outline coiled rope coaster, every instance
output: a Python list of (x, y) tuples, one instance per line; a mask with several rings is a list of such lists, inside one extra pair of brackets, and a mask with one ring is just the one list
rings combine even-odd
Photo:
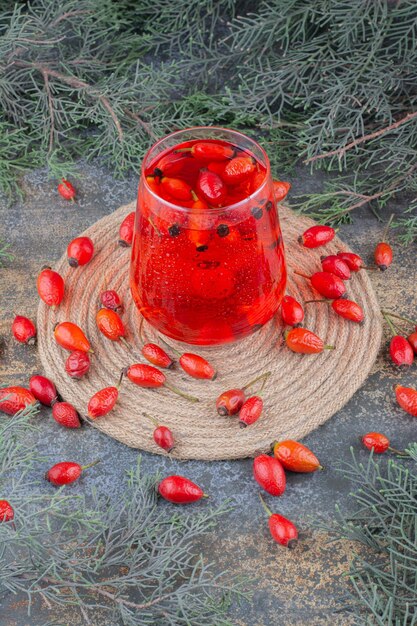
[[(105, 417), (94, 421), (93, 426), (129, 446), (157, 453), (164, 453), (154, 443), (152, 435), (154, 426), (142, 413), (147, 413), (172, 429), (177, 443), (172, 455), (181, 459), (217, 460), (243, 458), (268, 449), (272, 441), (286, 438), (299, 439), (325, 422), (346, 403), (365, 380), (376, 358), (381, 343), (382, 329), (379, 305), (365, 270), (353, 275), (347, 284), (349, 298), (358, 302), (364, 309), (365, 320), (362, 326), (342, 319), (326, 304), (307, 304), (304, 325), (337, 349), (317, 355), (301, 355), (293, 353), (283, 343), (280, 315), (252, 336), (237, 343), (218, 347), (189, 346), (167, 338), (167, 342), (179, 350), (195, 352), (209, 359), (219, 372), (216, 381), (193, 380), (179, 368), (165, 371), (168, 381), (200, 399), (196, 404), (174, 395), (167, 389), (149, 390), (138, 387), (124, 379), (115, 409)], [(66, 296), (55, 312), (41, 302), (38, 311), (39, 354), (46, 375), (53, 380), (63, 398), (74, 405), (81, 415), (86, 415), (89, 398), (99, 389), (117, 384), (121, 369), (141, 360), (140, 317), (129, 292), (130, 249), (118, 247), (118, 227), (125, 215), (136, 207), (132, 202), (100, 220), (83, 233), (93, 239), (96, 252), (90, 264), (76, 269), (70, 268), (64, 255), (55, 267), (65, 280)], [(349, 249), (337, 238), (324, 248), (309, 250), (300, 246), (296, 237), (314, 223), (308, 218), (298, 216), (281, 205), (280, 214), (288, 267), (288, 293), (301, 302), (318, 297), (307, 280), (294, 274), (293, 269), (309, 275), (321, 269), (319, 256)], [(268, 370), (272, 373), (263, 391), (264, 411), (258, 422), (244, 429), (239, 428), (237, 417), (220, 417), (215, 410), (215, 400), (222, 391), (242, 386)], [(54, 324), (71, 320), (83, 329), (93, 346), (92, 365), (88, 375), (80, 381), (73, 380), (65, 372), (64, 365), (68, 354), (56, 344), (53, 334)], [(119, 342), (112, 342), (97, 331), (95, 317), (105, 280), (108, 289), (115, 289), (123, 299), (125, 311), (122, 317), (128, 329), (129, 350)], [(142, 326), (146, 340), (158, 343), (158, 334), (146, 321)]]

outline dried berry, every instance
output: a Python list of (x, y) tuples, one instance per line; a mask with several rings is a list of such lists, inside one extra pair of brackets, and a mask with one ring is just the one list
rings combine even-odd
[(56, 402), (52, 408), (52, 415), (56, 422), (66, 428), (80, 428), (81, 424), (79, 416), (76, 410), (70, 403), (66, 402)]
[(15, 339), (20, 342), (30, 345), (34, 344), (36, 340), (36, 335), (37, 333), (35, 325), (29, 318), (22, 316), (16, 315), (13, 321), (12, 326), (12, 333)]
[(323, 469), (314, 453), (306, 446), (294, 440), (286, 440), (284, 441), (273, 443), (273, 449), (274, 455), (281, 463), (286, 470), (302, 473), (309, 473), (317, 471), (319, 469)]
[(65, 364), (65, 370), (72, 378), (76, 379), (80, 379), (89, 371), (91, 362), (90, 363), (90, 358), (88, 353), (80, 350), (74, 350), (68, 357)]
[(271, 495), (276, 496), (280, 496), (284, 493), (286, 486), (286, 476), (282, 465), (278, 459), (264, 454), (261, 454), (254, 459), (253, 468), (253, 474), (255, 479), (262, 488)]
[(287, 345), (293, 352), (305, 354), (315, 354), (320, 353), (324, 350), (334, 349), (334, 346), (329, 345), (325, 345), (321, 339), (311, 331), (305, 328), (299, 327), (290, 330), (285, 333), (285, 340)]
[(181, 231), (179, 226), (177, 225), (179, 224), (174, 224), (168, 228), (169, 235), (172, 237), (176, 237), (180, 235)]
[(96, 419), (109, 413), (114, 407), (118, 399), (119, 389), (112, 386), (104, 388), (97, 392), (90, 398), (87, 411), (90, 418), (92, 419)]
[(258, 420), (261, 415), (263, 408), (263, 401), (261, 397), (256, 395), (248, 398), (244, 403), (240, 411), (239, 418), (239, 425), (243, 428), (253, 424)]
[(271, 511), (265, 503), (261, 495), (260, 496), (261, 502), (264, 509), (269, 517), (269, 528), (272, 538), (278, 543), (290, 549), (294, 549), (298, 542), (298, 532), (296, 526), (291, 521), (284, 517)]
[(94, 245), (92, 240), (88, 237), (77, 237), (70, 242), (67, 248), (67, 252), (68, 262), (71, 267), (76, 267), (86, 265), (90, 261), (93, 256), (94, 252)]
[(332, 227), (323, 225), (315, 225), (306, 230), (298, 239), (299, 243), (308, 248), (314, 248), (319, 247), (328, 243), (333, 240), (335, 235), (335, 231)]
[(230, 230), (228, 226), (225, 224), (220, 224), (217, 228), (217, 234), (221, 237), (225, 237), (228, 235), (229, 235)]
[(49, 379), (43, 376), (39, 375), (35, 375), (30, 378), (29, 383), (29, 387), (31, 392), (35, 398), (45, 406), (51, 406), (57, 401), (58, 397), (57, 391), (55, 386), (53, 382)]
[(90, 344), (83, 331), (75, 324), (71, 322), (63, 322), (56, 325), (54, 331), (55, 339), (60, 346), (69, 351), (81, 351), (86, 352), (91, 351)]
[(188, 479), (178, 475), (172, 475), (163, 479), (158, 486), (158, 492), (160, 496), (172, 503), (181, 504), (192, 503), (208, 496), (203, 491), (200, 487)]
[(413, 388), (406, 387), (399, 385), (394, 386), (397, 401), (401, 408), (408, 413), (417, 418), (417, 390)]
[(62, 302), (64, 295), (65, 288), (63, 279), (59, 274), (48, 267), (45, 267), (40, 273), (37, 280), (37, 288), (40, 298), (49, 306), (57, 306)]
[(281, 311), (282, 319), (284, 323), (290, 326), (295, 326), (301, 323), (304, 318), (304, 311), (302, 306), (297, 300), (290, 296), (284, 296), (281, 306)]
[(106, 308), (116, 311), (119, 314), (123, 312), (123, 305), (121, 300), (118, 294), (115, 290), (106, 290), (101, 292), (100, 297), (101, 304)]
[(8, 501), (3, 499), (4, 500), (0, 500), (0, 523), (3, 522), (8, 522), (13, 520), (14, 518), (14, 510), (13, 508)]
[(152, 343), (148, 343), (143, 346), (142, 351), (142, 355), (150, 362), (154, 365), (159, 367), (171, 369), (174, 365), (174, 361), (169, 356), (161, 347), (156, 344)]
[(25, 408), (27, 406), (36, 404), (36, 399), (32, 393), (28, 389), (18, 386), (12, 386), (0, 388), (0, 412), (3, 412), (9, 415), (14, 415)]
[(75, 197), (76, 195), (76, 191), (73, 185), (67, 180), (63, 178), (61, 183), (57, 185), (57, 190), (60, 195), (65, 199), (74, 202)]
[(125, 217), (120, 226), (119, 231), (119, 239), (118, 244), (123, 247), (128, 247), (132, 245), (134, 231), (135, 217), (135, 212), (131, 212)]
[(180, 366), (186, 373), (195, 378), (213, 380), (217, 377), (217, 372), (207, 360), (200, 356), (192, 353), (185, 353), (180, 356), (179, 362)]
[(45, 479), (55, 486), (62, 486), (76, 481), (81, 475), (83, 471), (97, 464), (100, 461), (95, 461), (95, 462), (82, 466), (74, 462), (61, 462), (56, 464), (47, 471), (45, 475)]
[(251, 209), (251, 213), (253, 217), (257, 220), (261, 219), (263, 215), (263, 211), (261, 207), (255, 207)]

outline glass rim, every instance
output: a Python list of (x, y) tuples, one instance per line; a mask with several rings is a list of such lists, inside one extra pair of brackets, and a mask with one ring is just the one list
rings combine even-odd
[(148, 193), (155, 199), (161, 202), (168, 207), (176, 211), (189, 213), (192, 209), (189, 207), (183, 207), (173, 203), (160, 197), (150, 186), (147, 181), (145, 173), (145, 165), (150, 152), (156, 147), (168, 139), (191, 131), (200, 130), (210, 130), (227, 132), (241, 137), (253, 143), (260, 151), (265, 161), (266, 170), (264, 179), (261, 185), (252, 193), (242, 200), (224, 207), (217, 207), (200, 210), (202, 212), (210, 212), (210, 214), (219, 214), (246, 206), (247, 202), (252, 199), (265, 187), (271, 174), (270, 162), (267, 154), (263, 147), (255, 140), (239, 131), (219, 126), (196, 126), (178, 130), (168, 134), (163, 137), (150, 146), (143, 158), (141, 168), (141, 178)]

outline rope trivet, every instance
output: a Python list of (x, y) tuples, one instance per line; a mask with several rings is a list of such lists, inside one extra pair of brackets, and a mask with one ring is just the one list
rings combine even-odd
[[(346, 403), (365, 380), (377, 356), (382, 334), (381, 318), (376, 297), (366, 272), (361, 270), (348, 281), (348, 297), (360, 303), (365, 312), (365, 323), (360, 326), (342, 319), (326, 304), (307, 304), (304, 325), (320, 336), (326, 343), (335, 345), (337, 349), (317, 355), (293, 354), (282, 342), (280, 315), (254, 335), (237, 343), (218, 347), (187, 346), (169, 339), (165, 340), (180, 350), (196, 352), (208, 358), (218, 370), (218, 378), (214, 381), (192, 379), (179, 369), (165, 371), (169, 381), (201, 399), (195, 404), (176, 396), (163, 387), (155, 391), (139, 388), (125, 379), (116, 407), (109, 415), (94, 422), (95, 427), (131, 447), (161, 453), (152, 438), (153, 424), (142, 415), (147, 412), (172, 429), (177, 442), (173, 455), (178, 458), (212, 460), (243, 458), (268, 449), (273, 440), (286, 438), (299, 439), (325, 422)], [(130, 249), (118, 247), (118, 227), (124, 216), (136, 207), (132, 202), (100, 220), (83, 233), (94, 240), (96, 253), (88, 265), (76, 269), (70, 268), (64, 255), (55, 268), (65, 279), (66, 293), (63, 303), (54, 312), (41, 301), (38, 312), (39, 353), (46, 375), (54, 381), (62, 397), (73, 404), (81, 415), (85, 415), (89, 398), (101, 388), (116, 384), (122, 368), (140, 360), (139, 314), (130, 295), (129, 286)], [(289, 275), (287, 292), (301, 302), (318, 296), (307, 281), (291, 271), (297, 269), (309, 275), (320, 269), (320, 255), (348, 249), (338, 238), (324, 248), (309, 251), (298, 244), (296, 237), (313, 223), (310, 219), (298, 216), (281, 205), (280, 212)], [(215, 399), (224, 390), (242, 386), (266, 371), (272, 372), (263, 393), (265, 409), (258, 423), (244, 429), (239, 428), (236, 417), (220, 417), (215, 410)], [(71, 321), (82, 327), (94, 347), (89, 375), (78, 382), (65, 374), (64, 364), (68, 354), (56, 344), (52, 332), (57, 321)], [(125, 304), (124, 320), (130, 334), (127, 338), (132, 347), (130, 352), (119, 342), (111, 342), (96, 330), (95, 316), (105, 279), (108, 288), (116, 289)], [(158, 334), (145, 321), (143, 330), (147, 339), (158, 342)]]

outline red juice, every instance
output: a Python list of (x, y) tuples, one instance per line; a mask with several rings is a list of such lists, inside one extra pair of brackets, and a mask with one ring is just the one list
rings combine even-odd
[[(280, 304), (286, 286), (286, 270), (282, 238), (267, 157), (256, 143), (233, 131), (222, 131), (234, 138), (243, 138), (247, 144), (219, 139), (193, 139), (164, 147), (165, 139), (154, 146), (145, 159), (139, 189), (131, 268), (131, 289), (135, 303), (145, 319), (165, 335), (191, 344), (206, 345), (235, 341), (256, 331), (272, 318)], [(182, 131), (173, 135), (180, 136), (188, 131)], [(210, 128), (195, 131), (216, 131)]]

